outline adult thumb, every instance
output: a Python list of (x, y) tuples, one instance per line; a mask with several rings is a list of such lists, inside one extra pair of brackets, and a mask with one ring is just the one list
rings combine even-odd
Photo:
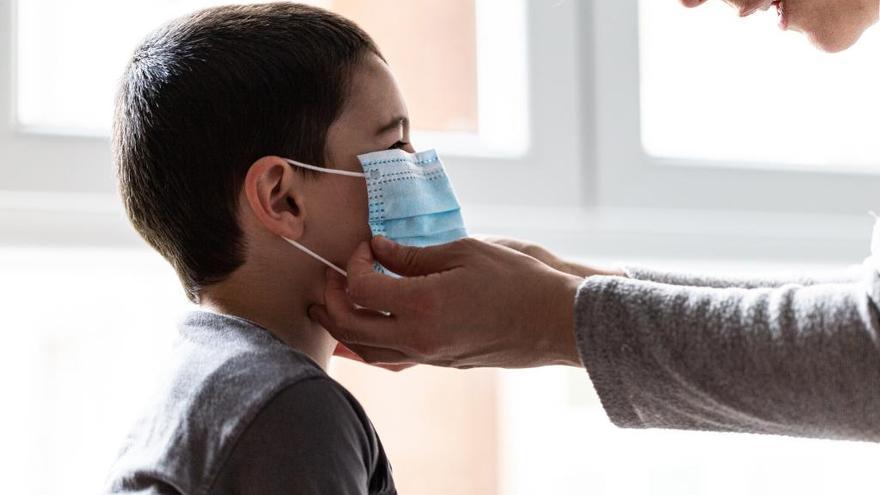
[(376, 260), (392, 272), (404, 276), (422, 276), (447, 270), (455, 266), (453, 261), (456, 251), (454, 247), (455, 243), (420, 248), (398, 244), (382, 236), (372, 237), (371, 247)]

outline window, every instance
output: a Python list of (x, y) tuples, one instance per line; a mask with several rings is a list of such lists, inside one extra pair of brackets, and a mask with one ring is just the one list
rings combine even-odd
[[(0, 295), (14, 307), (7, 310), (6, 345), (1, 351), (2, 384), (13, 392), (17, 406), (0, 412), (8, 452), (0, 457), (10, 469), (8, 491), (24, 493), (96, 492), (153, 383), (151, 372), (168, 353), (178, 316), (190, 308), (171, 269), (132, 232), (115, 197), (108, 134), (116, 82), (131, 51), (140, 38), (162, 22), (199, 7), (230, 3), (217, 0), (109, 1), (20, 0), (0, 3), (0, 223)], [(571, 6), (531, 15), (526, 0), (485, 0), (374, 2), (319, 0), (314, 2), (356, 19), (377, 38), (405, 89), (417, 129), (414, 137), (420, 148), (437, 146), (459, 172), (459, 192), (486, 200), (523, 193), (514, 189), (488, 189), (470, 178), (504, 171), (510, 178), (527, 171), (528, 155), (542, 149), (558, 149), (554, 141), (534, 141), (529, 85), (534, 80), (528, 54), (569, 53), (573, 46), (561, 51), (555, 38), (573, 33), (558, 28), (545, 37), (528, 36), (526, 19), (549, 26), (564, 18), (574, 25)], [(499, 473), (496, 374), (492, 369), (465, 373), (427, 368), (396, 374), (335, 361), (331, 373), (362, 398), (392, 457), (401, 489), (421, 493), (496, 493)], [(404, 408), (395, 402), (401, 396), (409, 397)]]
[[(724, 257), (747, 261), (841, 264), (865, 256), (871, 220), (864, 212), (877, 208), (877, 140), (864, 141), (857, 126), (824, 142), (813, 135), (838, 113), (868, 119), (880, 93), (854, 110), (852, 100), (878, 81), (862, 58), (877, 49), (876, 34), (843, 60), (818, 54), (796, 35), (778, 35), (769, 16), (742, 22), (721, 4), (685, 11), (673, 0), (530, 1), (526, 0), (313, 0), (356, 19), (377, 38), (404, 87), (418, 129), (414, 139), (420, 148), (436, 146), (446, 157), (471, 230), (535, 239), (559, 253), (606, 261), (687, 259), (686, 267), (716, 270)], [(0, 430), (8, 444), (0, 459), (11, 470), (6, 490), (16, 493), (94, 492), (152, 381), (144, 372), (169, 349), (177, 315), (188, 308), (172, 271), (132, 233), (116, 200), (107, 133), (116, 79), (137, 40), (166, 19), (227, 0), (0, 0), (0, 300), (8, 301), (6, 345), (0, 349), (3, 383), (24, 406), (3, 409)], [(362, 400), (386, 444), (404, 491), (420, 493), (583, 493), (585, 477), (593, 493), (773, 493), (799, 489), (804, 493), (864, 493), (877, 446), (679, 433), (627, 432), (610, 427), (582, 370), (476, 371), (465, 373), (428, 368), (393, 374), (337, 361), (332, 372)], [(829, 99), (815, 128), (784, 113), (771, 118), (760, 113), (761, 132), (737, 136), (755, 140), (747, 155), (726, 132), (767, 103), (772, 89), (758, 86), (751, 96), (707, 106), (715, 84), (732, 85), (736, 79), (719, 79), (734, 66), (743, 71), (763, 70), (784, 81), (793, 74), (769, 65), (776, 51), (786, 53), (788, 69), (806, 75), (814, 63), (836, 69), (818, 73), (827, 84), (851, 81), (848, 92)], [(794, 134), (776, 138), (764, 132), (789, 125), (810, 136), (804, 153), (793, 148)], [(675, 86), (676, 78), (699, 78), (702, 86), (690, 94)], [(709, 31), (696, 46), (679, 46), (683, 34)], [(731, 40), (751, 37), (767, 42), (744, 42), (742, 55), (733, 56)], [(625, 470), (631, 465), (649, 468), (650, 477), (638, 479)], [(732, 59), (725, 62), (707, 54), (710, 44)]]
[(695, 11), (683, 11), (676, 2), (640, 1), (640, 53), (642, 140), (646, 150), (651, 156), (710, 162), (758, 163), (767, 166), (813, 166), (838, 169), (848, 166), (880, 172), (880, 141), (877, 130), (880, 113), (880, 65), (876, 62), (880, 47), (880, 33), (871, 30), (857, 45), (844, 53), (831, 55), (809, 48), (800, 33), (779, 33), (774, 12), (739, 20), (723, 2), (710, 2)]
[(503, 438), (512, 448), (505, 450), (503, 494), (524, 495), (549, 493), (561, 495), (589, 494), (600, 495), (723, 495), (796, 493), (800, 495), (867, 495), (876, 493), (875, 460), (880, 452), (880, 446), (871, 443), (823, 441), (771, 436), (661, 430), (624, 430), (611, 425), (581, 369), (546, 368), (539, 370), (505, 372), (500, 394), (505, 398), (502, 411)]
[[(311, 0), (311, 3), (334, 9), (359, 21), (378, 40), (403, 85), (414, 119), (413, 141), (419, 149), (438, 148), (455, 178), (461, 200), (477, 204), (507, 202), (526, 196), (575, 204), (581, 196), (581, 186), (573, 182), (560, 186), (534, 183), (531, 172), (539, 156), (546, 173), (577, 173), (577, 123), (572, 102), (577, 100), (574, 4), (547, 6), (521, 0), (415, 0), (411, 2), (380, 1), (367, 3), (354, 0)], [(0, 167), (0, 182), (6, 190), (45, 191), (64, 194), (111, 194), (114, 188), (107, 137), (112, 115), (112, 100), (126, 60), (140, 39), (163, 22), (199, 8), (228, 3), (220, 0), (134, 1), (84, 0), (69, 3), (59, 0), (3, 1), (0, 48), (11, 56), (0, 60), (0, 163), (20, 165)], [(507, 179), (505, 188), (483, 187), (483, 178), (504, 175)], [(540, 91), (546, 95), (537, 106), (530, 95)]]
[[(772, 11), (742, 20), (724, 2), (710, 2), (696, 9), (683, 9), (675, 2), (597, 0), (594, 5), (595, 144), (596, 190), (601, 194), (600, 205), (612, 209), (635, 209), (654, 217), (654, 225), (664, 226), (694, 215), (759, 212), (735, 226), (746, 229), (772, 215), (792, 215), (806, 227), (786, 249), (795, 253), (811, 235), (823, 244), (837, 236), (848, 238), (851, 244), (862, 243), (859, 250), (824, 247), (825, 253), (864, 253), (863, 233), (839, 228), (876, 208), (876, 192), (880, 186), (880, 145), (874, 137), (880, 94), (875, 89), (880, 77), (874, 54), (879, 46), (876, 26), (853, 51), (835, 55), (820, 54), (798, 33), (778, 33)], [(712, 226), (694, 224), (693, 236)], [(764, 235), (755, 232), (746, 235), (754, 240)]]
[[(528, 146), (525, 58), (525, 13), (523, 1), (505, 2), (503, 10), (492, 0), (460, 0), (452, 3), (434, 0), (395, 1), (319, 0), (311, 2), (352, 18), (373, 35), (397, 74), (410, 105), (412, 119), (422, 141), (462, 154), (516, 155), (524, 153)], [(167, 20), (197, 9), (226, 4), (219, 0), (190, 0), (171, 2), (93, 0), (77, 2), (42, 0), (17, 3), (17, 120), (24, 129), (42, 132), (106, 136), (109, 132), (116, 84), (133, 49), (146, 34)]]
[(6, 491), (24, 494), (83, 493), (98, 492), (135, 416), (146, 405), (158, 364), (164, 360), (175, 333), (173, 323), (188, 306), (169, 266), (157, 255), (140, 250), (88, 248), (0, 248), (0, 299), (15, 304), (3, 304), (4, 344), (0, 349), (0, 381), (12, 391), (12, 397), (0, 411), (4, 442)]

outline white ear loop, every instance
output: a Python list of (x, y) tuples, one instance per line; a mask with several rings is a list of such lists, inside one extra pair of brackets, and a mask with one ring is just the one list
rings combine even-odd
[[(363, 178), (367, 176), (363, 173), (353, 172), (349, 171), (332, 169), (311, 165), (285, 158), (285, 161), (292, 165), (321, 172), (345, 176)], [(347, 278), (347, 272), (344, 270), (298, 242), (287, 238), (282, 237), (282, 239), (306, 253)]]
[(362, 173), (319, 167), (295, 161), (295, 160), (288, 159), (284, 158), (288, 163), (292, 165), (304, 168), (321, 172), (352, 177), (366, 178), (366, 174)]
[(304, 246), (300, 243), (296, 241), (283, 237), (281, 238), (296, 247), (334, 270), (347, 278), (347, 272), (341, 268)]
[[(304, 246), (300, 243), (284, 237), (281, 238), (311, 256), (320, 261), (326, 265), (347, 278), (347, 272)], [(392, 313), (385, 311), (380, 311), (378, 312), (386, 316), (390, 316)], [(369, 309), (363, 306), (355, 304), (356, 309)]]

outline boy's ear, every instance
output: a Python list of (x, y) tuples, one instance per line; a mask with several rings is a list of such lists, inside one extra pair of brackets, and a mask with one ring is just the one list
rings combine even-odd
[(304, 228), (304, 195), (302, 189), (302, 176), (298, 175), (286, 161), (276, 156), (267, 156), (259, 159), (252, 164), (246, 175), (243, 186), (243, 191), (247, 202), (255, 217), (267, 230), (280, 237), (296, 240), (302, 236)]

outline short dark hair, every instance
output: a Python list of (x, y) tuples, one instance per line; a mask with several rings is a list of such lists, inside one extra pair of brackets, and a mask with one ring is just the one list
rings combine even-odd
[(197, 302), (201, 288), (224, 279), (244, 262), (244, 243), (237, 219), (238, 198), (247, 170), (261, 156), (276, 155), (319, 164), (326, 162), (326, 132), (342, 111), (354, 69), (368, 52), (383, 57), (371, 37), (351, 21), (323, 9), (290, 2), (259, 5), (229, 6), (203, 10), (171, 22), (149, 35), (134, 53), (126, 69), (117, 98), (113, 134), (114, 155), (121, 195), (129, 218), (141, 236), (173, 265), (190, 299)]

